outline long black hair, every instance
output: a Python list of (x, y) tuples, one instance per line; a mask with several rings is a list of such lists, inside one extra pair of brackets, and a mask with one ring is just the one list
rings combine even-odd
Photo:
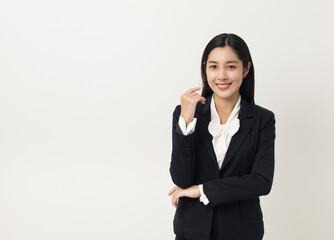
[(223, 33), (216, 36), (209, 42), (205, 48), (202, 56), (201, 67), (201, 73), (203, 86), (201, 95), (205, 98), (212, 94), (213, 92), (208, 83), (207, 78), (206, 72), (206, 68), (208, 57), (210, 53), (214, 48), (219, 47), (223, 47), (228, 46), (232, 48), (238, 56), (242, 62), (244, 69), (248, 67), (248, 62), (251, 62), (251, 66), (249, 71), (247, 75), (244, 79), (240, 87), (240, 95), (247, 101), (255, 105), (254, 98), (254, 87), (255, 83), (254, 78), (254, 67), (250, 53), (247, 45), (243, 39), (235, 34), (229, 33)]

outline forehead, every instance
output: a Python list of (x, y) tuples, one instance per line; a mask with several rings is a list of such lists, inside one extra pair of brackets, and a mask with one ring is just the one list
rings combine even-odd
[(241, 61), (238, 56), (231, 47), (227, 46), (223, 47), (217, 47), (213, 49), (210, 53), (208, 57), (208, 61), (222, 62), (233, 61), (241, 62)]

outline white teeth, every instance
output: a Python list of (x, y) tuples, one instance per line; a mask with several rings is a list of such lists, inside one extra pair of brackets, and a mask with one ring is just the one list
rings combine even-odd
[(220, 86), (226, 86), (230, 84), (222, 84), (224, 85), (218, 84)]

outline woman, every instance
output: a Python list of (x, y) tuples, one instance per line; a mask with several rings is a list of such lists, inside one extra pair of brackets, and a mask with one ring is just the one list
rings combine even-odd
[(201, 69), (203, 87), (201, 96), (197, 92), (200, 88), (196, 87), (190, 89), (181, 95), (181, 105), (176, 106), (173, 115), (172, 150), (170, 169), (171, 177), (176, 186), (171, 189), (172, 203), (176, 208), (173, 224), (176, 240), (259, 240), (263, 238), (264, 232), (263, 217), (259, 197), (270, 192), (273, 180), (274, 166), (275, 116), (273, 112), (255, 104), (254, 99), (254, 67), (249, 50), (245, 42), (238, 35), (225, 33), (216, 36), (207, 45), (202, 56)]

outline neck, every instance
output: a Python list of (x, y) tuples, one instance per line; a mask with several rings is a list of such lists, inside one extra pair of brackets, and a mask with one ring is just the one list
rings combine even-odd
[(223, 99), (218, 96), (215, 93), (214, 96), (215, 106), (217, 110), (218, 114), (225, 114), (229, 115), (232, 111), (235, 105), (239, 98), (240, 94), (239, 92), (239, 94), (232, 97), (228, 99)]

